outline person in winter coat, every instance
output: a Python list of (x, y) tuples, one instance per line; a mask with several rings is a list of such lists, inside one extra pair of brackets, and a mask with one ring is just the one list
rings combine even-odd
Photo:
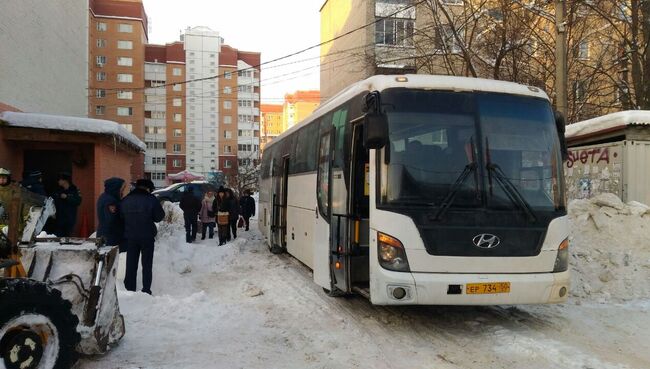
[(97, 200), (97, 205), (98, 226), (96, 234), (98, 238), (103, 237), (107, 245), (112, 246), (118, 245), (121, 252), (126, 252), (126, 244), (124, 238), (124, 224), (120, 214), (120, 203), (122, 198), (122, 194), (126, 186), (124, 179), (113, 177), (104, 181), (104, 191)]
[(230, 241), (232, 234), (232, 238), (235, 239), (237, 238), (237, 222), (239, 218), (239, 202), (237, 197), (231, 189), (226, 189), (226, 197), (230, 204), (229, 207), (230, 208), (229, 215), (229, 221), (230, 231), (228, 234), (227, 241)]
[(157, 233), (156, 223), (164, 219), (165, 213), (158, 199), (152, 193), (154, 186), (150, 179), (141, 179), (136, 182), (135, 189), (121, 201), (120, 213), (124, 222), (127, 247), (126, 271), (124, 282), (125, 288), (129, 291), (136, 291), (138, 262), (142, 254), (142, 280), (143, 286), (142, 291), (151, 295), (152, 273), (152, 268), (155, 240)]
[(227, 200), (226, 193), (227, 191), (222, 187), (220, 187), (217, 193), (217, 196), (213, 204), (214, 213), (217, 215), (218, 235), (219, 239), (219, 246), (226, 244), (229, 237), (229, 230), (230, 226), (229, 217), (231, 202)]
[(202, 240), (205, 240), (206, 236), (206, 233), (209, 229), (209, 238), (213, 239), (214, 235), (214, 231), (216, 224), (216, 219), (215, 214), (213, 210), (213, 206), (215, 199), (214, 192), (208, 191), (205, 195), (202, 201), (201, 211), (200, 212), (199, 217), (202, 224)]
[(25, 188), (34, 193), (38, 194), (42, 196), (47, 196), (45, 189), (42, 182), (42, 172), (38, 171), (31, 171), (24, 179), (21, 184)]
[(72, 182), (70, 173), (64, 173), (59, 174), (58, 182), (59, 188), (53, 195), (56, 210), (55, 229), (55, 235), (59, 237), (70, 237), (76, 224), (78, 207), (80, 206), (82, 200), (81, 195), (77, 187)]
[(255, 215), (255, 202), (251, 195), (251, 191), (247, 189), (244, 191), (244, 195), (240, 199), (240, 210), (241, 214), (244, 219), (245, 223), (245, 231), (249, 231), (249, 221), (251, 217)]
[(201, 210), (202, 205), (201, 200), (194, 195), (193, 188), (189, 187), (186, 192), (184, 192), (180, 201), (180, 208), (183, 210), (186, 233), (186, 242), (191, 243), (196, 240), (197, 230), (198, 232), (197, 226), (198, 216)]

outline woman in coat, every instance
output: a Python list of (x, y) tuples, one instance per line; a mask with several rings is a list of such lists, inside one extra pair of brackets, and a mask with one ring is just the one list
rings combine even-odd
[(227, 241), (230, 241), (230, 235), (232, 235), (233, 239), (237, 239), (237, 224), (239, 217), (239, 202), (237, 197), (234, 193), (232, 189), (227, 189), (226, 196), (230, 204), (229, 221), (230, 219), (230, 232)]
[(208, 191), (205, 195), (202, 201), (201, 211), (199, 215), (202, 226), (202, 240), (205, 240), (206, 236), (206, 231), (209, 230), (209, 239), (213, 239), (214, 235), (214, 231), (216, 224), (216, 215), (213, 210), (213, 206), (215, 199), (214, 192)]
[(226, 195), (226, 190), (222, 187), (220, 187), (217, 193), (217, 196), (214, 201), (213, 206), (213, 210), (216, 215), (218, 228), (219, 246), (225, 245), (229, 237), (230, 213), (231, 202), (228, 199)]

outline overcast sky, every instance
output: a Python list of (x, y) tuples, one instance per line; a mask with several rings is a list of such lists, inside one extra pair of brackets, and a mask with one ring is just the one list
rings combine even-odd
[[(262, 63), (320, 43), (320, 23), (319, 10), (325, 0), (237, 0), (233, 1), (211, 0), (143, 0), (150, 22), (149, 43), (162, 44), (178, 40), (181, 32), (189, 26), (207, 26), (216, 31), (225, 39), (225, 43), (240, 50), (262, 52)], [(262, 67), (262, 100), (266, 103), (281, 103), (284, 94), (300, 90), (319, 88), (319, 49), (316, 48), (297, 56), (267, 65)], [(277, 67), (272, 66), (291, 62), (296, 63)]]

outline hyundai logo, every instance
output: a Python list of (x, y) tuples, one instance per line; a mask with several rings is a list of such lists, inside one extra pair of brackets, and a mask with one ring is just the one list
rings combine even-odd
[(485, 234), (479, 234), (473, 237), (473, 241), (474, 245), (480, 248), (487, 249), (491, 249), (497, 247), (500, 243), (500, 238), (493, 234), (489, 234), (483, 233)]

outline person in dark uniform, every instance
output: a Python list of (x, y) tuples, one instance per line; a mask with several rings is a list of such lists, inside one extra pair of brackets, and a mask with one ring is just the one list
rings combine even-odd
[(42, 172), (37, 170), (29, 173), (24, 179), (21, 184), (22, 186), (30, 191), (43, 196), (47, 196), (44, 186), (42, 182)]
[(197, 197), (195, 195), (192, 187), (188, 187), (186, 192), (183, 193), (179, 206), (183, 210), (186, 233), (186, 242), (191, 243), (196, 240), (198, 221), (198, 216), (201, 210), (202, 205), (201, 200)]
[(80, 192), (76, 186), (72, 182), (71, 174), (64, 172), (59, 174), (58, 182), (59, 188), (53, 195), (56, 210), (55, 229), (55, 235), (59, 237), (69, 237), (71, 236), (77, 221), (77, 212), (82, 200)]
[(112, 246), (118, 245), (121, 252), (126, 252), (126, 244), (124, 240), (124, 224), (120, 214), (120, 203), (125, 186), (125, 182), (122, 178), (113, 177), (104, 181), (105, 192), (98, 198), (97, 205), (98, 227), (96, 232), (98, 238), (103, 237), (107, 245)]
[(126, 270), (124, 282), (125, 288), (129, 291), (135, 291), (136, 287), (138, 263), (142, 255), (142, 280), (143, 286), (142, 291), (151, 295), (152, 273), (155, 239), (157, 232), (156, 223), (164, 219), (165, 213), (158, 199), (150, 193), (155, 189), (152, 181), (147, 179), (141, 179), (136, 182), (135, 189), (122, 200), (120, 211), (125, 227), (125, 236), (127, 247), (127, 253)]
[(245, 231), (249, 231), (249, 221), (251, 217), (255, 215), (256, 208), (255, 204), (255, 200), (251, 196), (251, 191), (247, 189), (244, 191), (244, 195), (240, 199), (240, 208), (241, 214), (244, 219), (245, 223)]
[(230, 231), (227, 238), (227, 241), (230, 241), (232, 234), (232, 238), (235, 239), (237, 238), (237, 222), (239, 218), (239, 202), (237, 198), (232, 189), (226, 189), (226, 197), (230, 204), (228, 209), (230, 209), (229, 214)]

